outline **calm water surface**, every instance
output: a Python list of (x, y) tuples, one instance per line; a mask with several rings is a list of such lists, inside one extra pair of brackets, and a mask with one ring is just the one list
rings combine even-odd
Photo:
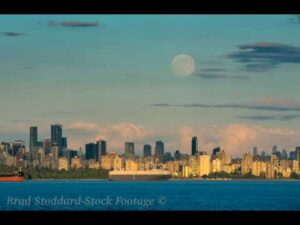
[(151, 182), (112, 182), (104, 180), (102, 181), (76, 181), (63, 180), (59, 181), (26, 181), (22, 183), (0, 183), (0, 210), (300, 210), (300, 181), (173, 181)]

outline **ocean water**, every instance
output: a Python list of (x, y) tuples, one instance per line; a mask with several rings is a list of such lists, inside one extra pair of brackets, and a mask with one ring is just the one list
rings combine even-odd
[(0, 183), (0, 210), (210, 210), (214, 211), (219, 210), (300, 210), (300, 181), (182, 181), (140, 182), (118, 182), (85, 180), (83, 181), (57, 180), (55, 181), (26, 181), (22, 183)]

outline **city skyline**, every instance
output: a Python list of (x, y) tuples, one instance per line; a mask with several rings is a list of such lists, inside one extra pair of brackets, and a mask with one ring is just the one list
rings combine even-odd
[(0, 141), (26, 140), (28, 145), (28, 127), (38, 125), (40, 137), (51, 138), (48, 124), (64, 124), (64, 130), (71, 149), (84, 148), (85, 144), (101, 139), (106, 140), (110, 149), (117, 152), (123, 149), (125, 142), (134, 141), (136, 151), (142, 154), (144, 144), (151, 144), (153, 152), (156, 140), (163, 139), (166, 151), (178, 150), (189, 154), (191, 137), (197, 136), (198, 151), (209, 151), (217, 146), (221, 146), (232, 155), (241, 156), (257, 145), (259, 150), (271, 151), (273, 144), (290, 151), (299, 145), (300, 135), (299, 120), (300, 100), (296, 97), (298, 93), (300, 53), (300, 32), (296, 23), (291, 15), (221, 15), (217, 16), (203, 15), (63, 15), (1, 15), (0, 22), (2, 31), (0, 37), (0, 68), (0, 100), (4, 107), (0, 112)]

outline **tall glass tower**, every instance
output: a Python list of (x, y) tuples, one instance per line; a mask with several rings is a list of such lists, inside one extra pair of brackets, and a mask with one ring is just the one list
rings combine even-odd
[(30, 153), (31, 151), (32, 153), (37, 145), (38, 139), (38, 128), (36, 127), (30, 127), (30, 147), (29, 145), (30, 149)]
[(191, 144), (191, 153), (192, 155), (196, 155), (196, 154), (198, 151), (198, 140), (196, 136), (195, 135), (192, 139)]
[(52, 145), (55, 144), (60, 148), (62, 147), (62, 125), (58, 124), (53, 124), (55, 125), (51, 125), (51, 135)]

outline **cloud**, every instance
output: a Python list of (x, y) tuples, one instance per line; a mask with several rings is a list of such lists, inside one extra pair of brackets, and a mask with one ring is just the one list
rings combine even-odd
[(205, 79), (227, 79), (225, 80), (234, 79), (245, 79), (249, 78), (246, 76), (242, 76), (240, 75), (236, 76), (228, 75), (226, 74), (227, 70), (222, 68), (206, 68), (199, 70), (199, 72), (194, 74), (193, 76), (199, 77)]
[(198, 136), (199, 151), (205, 151), (210, 154), (214, 147), (219, 146), (232, 156), (240, 156), (247, 152), (252, 152), (253, 146), (258, 146), (260, 151), (264, 150), (270, 152), (273, 145), (278, 145), (279, 148), (285, 148), (289, 150), (294, 150), (295, 146), (299, 145), (300, 131), (291, 129), (278, 127), (276, 128), (254, 125), (240, 124), (230, 124), (223, 126), (186, 127), (181, 128), (179, 133), (180, 147), (190, 154), (191, 136)]
[(238, 116), (238, 118), (243, 119), (251, 120), (266, 121), (273, 120), (284, 121), (288, 121), (299, 118), (300, 116), (300, 114), (296, 114), (298, 115), (258, 115), (242, 116)]
[(221, 68), (203, 68), (205, 69), (201, 69), (200, 72), (214, 72), (212, 73), (217, 72), (226, 72), (226, 70)]
[(25, 35), (24, 33), (15, 32), (11, 32), (7, 31), (5, 32), (1, 32), (2, 35), (9, 37), (15, 37)]
[(260, 42), (252, 44), (245, 44), (238, 46), (238, 50), (227, 55), (226, 57), (244, 65), (243, 70), (251, 72), (264, 72), (269, 71), (285, 63), (298, 64), (300, 63), (300, 47), (290, 45), (286, 44), (267, 42)]
[(200, 74), (195, 74), (194, 76), (203, 78), (204, 79), (227, 79), (225, 80), (234, 79), (246, 79), (249, 77), (239, 75), (237, 76), (232, 76), (224, 74), (220, 74), (206, 73), (198, 73)]
[(150, 106), (161, 107), (173, 107), (194, 108), (214, 108), (235, 109), (246, 109), (251, 110), (272, 111), (282, 111), (280, 112), (289, 111), (300, 111), (300, 102), (298, 101), (285, 99), (281, 99), (271, 98), (264, 97), (249, 103), (233, 103), (215, 104), (195, 103), (183, 104), (179, 104), (157, 103), (153, 104)]
[(98, 27), (100, 25), (98, 21), (94, 22), (75, 21), (66, 21), (60, 22), (52, 21), (48, 21), (48, 26), (52, 27), (55, 26), (73, 27)]

